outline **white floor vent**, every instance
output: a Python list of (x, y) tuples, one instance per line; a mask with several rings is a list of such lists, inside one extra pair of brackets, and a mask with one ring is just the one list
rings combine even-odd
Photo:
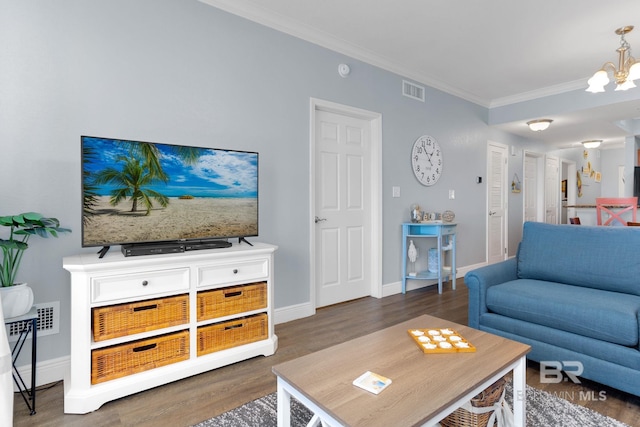
[[(53, 302), (34, 304), (37, 310), (38, 316), (38, 322), (37, 333), (38, 337), (55, 334), (59, 333), (59, 313), (60, 301)], [(27, 322), (19, 322), (6, 326), (7, 330), (8, 339), (11, 343), (17, 341), (21, 331), (27, 328)]]
[(402, 92), (404, 96), (420, 101), (425, 102), (425, 87), (416, 84), (405, 80), (403, 80)]

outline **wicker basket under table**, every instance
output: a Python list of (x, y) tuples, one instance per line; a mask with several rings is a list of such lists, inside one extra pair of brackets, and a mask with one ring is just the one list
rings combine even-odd
[[(442, 427), (486, 427), (493, 411), (477, 414), (471, 412), (463, 408), (459, 408), (439, 422)], [(502, 378), (471, 399), (471, 406), (481, 408), (490, 407), (500, 400), (506, 383), (506, 379)]]

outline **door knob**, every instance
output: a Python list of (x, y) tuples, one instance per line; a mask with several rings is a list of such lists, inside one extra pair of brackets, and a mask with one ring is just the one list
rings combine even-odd
[(320, 218), (317, 216), (315, 216), (315, 223), (319, 223), (320, 222), (328, 220), (325, 218)]

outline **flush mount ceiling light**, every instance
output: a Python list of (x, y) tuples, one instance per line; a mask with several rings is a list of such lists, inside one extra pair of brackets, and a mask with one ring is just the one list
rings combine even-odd
[(625, 35), (633, 30), (634, 26), (626, 26), (615, 30), (615, 33), (620, 36), (620, 47), (616, 50), (618, 53), (618, 68), (611, 62), (605, 63), (588, 81), (589, 87), (585, 90), (593, 93), (604, 92), (604, 86), (609, 83), (608, 71), (611, 71), (615, 80), (617, 85), (615, 90), (626, 90), (637, 86), (632, 82), (640, 77), (640, 63), (631, 54), (631, 47), (625, 39)]
[(586, 141), (583, 141), (582, 144), (585, 148), (595, 148), (599, 147), (602, 142), (602, 140), (590, 140)]
[(547, 129), (553, 121), (554, 120), (548, 119), (541, 119), (537, 120), (533, 120), (526, 123), (532, 131), (542, 131)]

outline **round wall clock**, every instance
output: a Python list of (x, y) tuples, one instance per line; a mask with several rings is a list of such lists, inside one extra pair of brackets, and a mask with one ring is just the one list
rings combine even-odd
[(421, 184), (426, 186), (430, 186), (435, 184), (442, 174), (443, 160), (441, 148), (435, 138), (427, 135), (423, 135), (416, 140), (413, 146), (411, 158), (412, 169), (416, 177)]

